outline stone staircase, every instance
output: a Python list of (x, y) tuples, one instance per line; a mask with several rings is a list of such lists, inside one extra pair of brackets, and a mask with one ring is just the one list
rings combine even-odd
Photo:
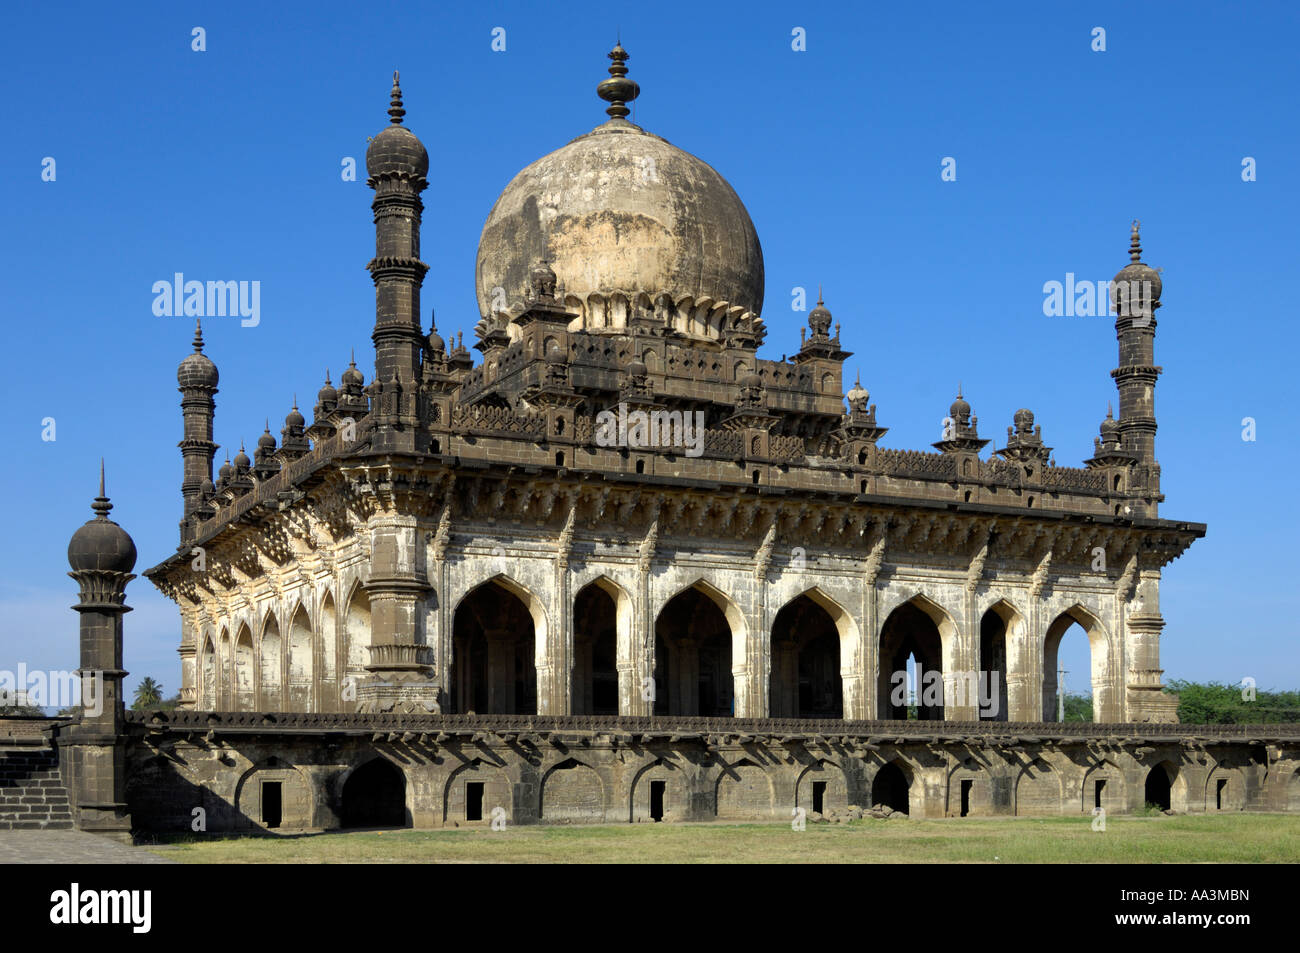
[(72, 829), (73, 821), (70, 799), (59, 772), (56, 749), (48, 747), (27, 747), (18, 749), (0, 749), (0, 830)]

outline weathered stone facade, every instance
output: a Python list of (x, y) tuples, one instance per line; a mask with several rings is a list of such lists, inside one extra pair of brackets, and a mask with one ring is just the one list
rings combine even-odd
[[(619, 47), (601, 90), (611, 120), (521, 173), (492, 211), (479, 250), (478, 365), (463, 344), (421, 329), (419, 232), (429, 155), (409, 130), (395, 76), (390, 123), (367, 152), (376, 230), (375, 380), (352, 367), (320, 389), (310, 426), (295, 405), (277, 442), (269, 432), (211, 479), (217, 370), (198, 335), (178, 374), (185, 424), (181, 547), (146, 576), (181, 607), (182, 711), (127, 717), (114, 728), (130, 812), (137, 829), (184, 829), (201, 806), (212, 829), (491, 822), (496, 808), (509, 823), (789, 818), (792, 812), (886, 805), (916, 815), (1129, 812), (1153, 795), (1191, 813), (1213, 810), (1293, 810), (1300, 786), (1295, 734), (1175, 726), (1176, 698), (1161, 691), (1159, 583), (1163, 569), (1205, 531), (1204, 525), (1160, 519), (1159, 467), (1154, 454), (1154, 316), (1162, 289), (1133, 232), (1129, 265), (1117, 277), (1119, 419), (1108, 416), (1084, 468), (1057, 467), (1031, 412), (1017, 411), (1004, 447), (987, 457), (970, 404), (958, 393), (934, 453), (883, 448), (875, 406), (859, 383), (844, 394), (839, 329), (820, 300), (792, 360), (761, 360), (763, 267), (756, 231), (731, 187), (703, 162), (626, 121), (626, 102), (637, 95)], [(1096, 725), (1055, 725), (1057, 646), (1075, 622), (1089, 637)], [(910, 658), (922, 678), (913, 719), (902, 683)]]

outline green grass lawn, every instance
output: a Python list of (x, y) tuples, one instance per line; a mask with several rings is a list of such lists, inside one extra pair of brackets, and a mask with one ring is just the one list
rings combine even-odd
[(497, 832), (481, 828), (426, 831), (368, 831), (289, 834), (273, 836), (188, 835), (150, 848), (183, 863), (352, 863), (356, 862), (527, 863), (841, 863), (934, 863), (1185, 863), (1194, 862), (1265, 863), (1300, 862), (1300, 815), (1235, 814), (1211, 816), (1108, 817), (1105, 832), (1093, 832), (1090, 818), (882, 820), (866, 819), (845, 824), (810, 824), (801, 833), (781, 824), (651, 824), (567, 827), (524, 826)]

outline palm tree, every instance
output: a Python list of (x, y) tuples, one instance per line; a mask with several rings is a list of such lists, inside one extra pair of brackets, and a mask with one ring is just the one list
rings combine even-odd
[(147, 675), (140, 683), (135, 692), (132, 708), (136, 710), (144, 710), (158, 705), (162, 698), (162, 685)]

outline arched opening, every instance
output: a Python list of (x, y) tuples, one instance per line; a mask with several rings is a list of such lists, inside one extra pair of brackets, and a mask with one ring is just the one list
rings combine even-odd
[(289, 652), (289, 711), (309, 712), (312, 707), (313, 653), (313, 635), (307, 613), (304, 607), (300, 604), (292, 617), (290, 629)]
[(1011, 623), (1016, 617), (1013, 610), (1005, 603), (1000, 602), (985, 612), (980, 624), (980, 662), (976, 680), (978, 692), (978, 716), (980, 720), (1007, 721), (1009, 717), (1008, 683), (1007, 676)]
[(537, 714), (537, 683), (535, 667), (535, 628), (533, 616), (520, 596), (498, 580), (492, 580), (476, 589), (464, 598), (456, 609), (453, 628), (454, 651), (453, 674), (455, 688), (454, 707), (457, 712), (485, 714)]
[(697, 585), (676, 595), (661, 610), (655, 623), (655, 714), (725, 717), (734, 715), (734, 683), (732, 671), (732, 645), (734, 633), (726, 615), (716, 600)]
[(235, 643), (235, 710), (250, 711), (254, 709), (256, 700), (254, 670), (254, 651), (252, 637), (247, 625), (242, 625)]
[(408, 827), (406, 816), (405, 778), (402, 770), (385, 758), (378, 757), (353, 771), (346, 781), (342, 790), (341, 823), (344, 828), (370, 827)]
[(268, 614), (264, 625), (260, 648), (260, 687), (261, 699), (259, 708), (264, 711), (280, 711), (282, 707), (281, 652), (281, 640), (278, 622), (274, 614)]
[(891, 761), (880, 769), (873, 780), (871, 792), (871, 807), (886, 806), (896, 812), (908, 814), (910, 806), (910, 781), (907, 775), (896, 762)]
[(1048, 628), (1043, 647), (1043, 720), (1048, 722), (1065, 721), (1116, 722), (1121, 720), (1116, 705), (1117, 701), (1108, 683), (1107, 641), (1098, 621), (1079, 605), (1057, 617)]
[(1161, 810), (1170, 810), (1171, 802), (1173, 779), (1176, 769), (1165, 762), (1154, 766), (1149, 771), (1146, 778), (1144, 792), (1144, 798), (1146, 805), (1153, 806)]
[(596, 581), (581, 589), (574, 602), (573, 613), (574, 652), (572, 674), (572, 713), (576, 715), (617, 715), (619, 711), (619, 694), (617, 664), (617, 607), (614, 597)]
[(372, 643), (370, 600), (366, 591), (359, 585), (354, 588), (347, 610), (345, 638), (345, 679), (350, 680), (341, 693), (343, 707), (351, 709), (356, 696), (356, 683), (366, 675), (365, 667), (369, 662), (369, 649)]
[(843, 692), (841, 676), (840, 633), (832, 616), (824, 607), (805, 594), (794, 599), (780, 610), (773, 624), (771, 647), (770, 717), (843, 718)]
[(215, 648), (212, 640), (209, 635), (205, 640), (202, 654), (201, 667), (201, 688), (202, 702), (201, 707), (210, 710), (216, 710), (218, 706), (216, 693), (217, 677), (217, 665)]
[[(890, 719), (944, 720), (943, 654), (944, 637), (934, 615), (944, 618), (942, 610), (930, 603), (926, 612), (915, 599), (893, 609), (882, 627), (880, 638), (878, 696), (879, 718)], [(952, 625), (945, 619), (945, 625)]]
[(321, 679), (318, 709), (325, 711), (339, 711), (339, 703), (337, 655), (337, 614), (332, 593), (327, 593), (321, 613), (320, 640)]

